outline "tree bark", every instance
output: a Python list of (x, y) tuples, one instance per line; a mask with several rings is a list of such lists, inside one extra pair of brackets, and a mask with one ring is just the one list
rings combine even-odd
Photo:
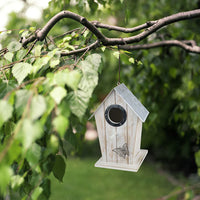
[[(78, 54), (101, 46), (118, 46), (119, 49), (132, 50), (147, 49), (166, 46), (177, 46), (189, 52), (196, 53), (200, 53), (200, 48), (195, 42), (187, 41), (171, 40), (166, 40), (154, 43), (137, 45), (127, 45), (137, 43), (143, 40), (163, 27), (176, 22), (200, 17), (200, 9), (190, 11), (177, 13), (157, 20), (152, 21), (148, 21), (145, 23), (135, 27), (131, 28), (127, 28), (116, 26), (109, 25), (100, 23), (96, 21), (90, 22), (84, 17), (72, 12), (68, 11), (63, 11), (57, 14), (49, 20), (45, 26), (41, 29), (37, 30), (35, 34), (27, 38), (22, 38), (21, 41), (23, 46), (26, 47), (30, 43), (36, 40), (36, 39), (41, 41), (45, 39), (50, 31), (61, 19), (68, 18), (77, 21), (85, 27), (95, 35), (97, 39), (94, 43), (90, 44), (86, 47), (74, 50), (67, 53), (63, 53), (60, 55), (65, 56)], [(129, 37), (119, 38), (110, 38), (105, 36), (99, 29), (100, 28), (115, 31), (127, 33), (134, 33), (137, 31), (142, 30), (142, 32), (135, 35)]]

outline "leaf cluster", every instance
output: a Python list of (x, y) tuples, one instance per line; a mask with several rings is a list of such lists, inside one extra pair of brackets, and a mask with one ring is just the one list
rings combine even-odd
[[(74, 131), (81, 133), (85, 131), (84, 125), (85, 123), (84, 116), (94, 89), (98, 83), (98, 76), (101, 63), (101, 54), (92, 54), (87, 56), (83, 61), (81, 56), (78, 62), (74, 59), (67, 60), (63, 59), (60, 55), (63, 50), (63, 45), (68, 43), (73, 37), (69, 36), (58, 43), (58, 48), (53, 47), (40, 43), (25, 50), (19, 42), (15, 41), (10, 42), (7, 47), (7, 51), (1, 55), (0, 90), (1, 97), (0, 102), (0, 193), (4, 196), (9, 190), (11, 195), (18, 193), (21, 199), (48, 199), (50, 192), (50, 181), (48, 177), (51, 172), (61, 182), (65, 173), (67, 153), (64, 144), (67, 141), (75, 145), (81, 139), (79, 134), (76, 136)], [(19, 33), (24, 34), (24, 31)]]

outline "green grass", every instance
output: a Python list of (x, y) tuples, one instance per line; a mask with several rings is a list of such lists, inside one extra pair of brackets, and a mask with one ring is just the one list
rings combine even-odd
[(50, 200), (152, 200), (160, 197), (170, 193), (174, 188), (166, 179), (157, 172), (153, 164), (144, 161), (144, 163), (140, 169), (137, 173), (106, 169), (99, 168), (95, 168), (94, 164), (96, 160), (93, 158), (86, 158), (82, 159), (74, 158), (69, 158), (67, 161), (66, 173), (62, 183), (58, 182), (53, 176), (51, 177), (52, 183), (51, 190), (52, 188), (52, 194)]

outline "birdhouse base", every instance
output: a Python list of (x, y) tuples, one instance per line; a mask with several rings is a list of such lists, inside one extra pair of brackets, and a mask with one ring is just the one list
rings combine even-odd
[(137, 172), (139, 169), (142, 163), (148, 152), (148, 150), (141, 149), (138, 153), (133, 159), (133, 164), (120, 163), (110, 162), (106, 162), (102, 160), (102, 156), (95, 164), (95, 167), (105, 168), (112, 169), (128, 171)]

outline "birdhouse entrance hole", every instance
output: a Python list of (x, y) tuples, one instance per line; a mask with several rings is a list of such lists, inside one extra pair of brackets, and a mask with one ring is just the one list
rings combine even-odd
[(105, 118), (108, 123), (113, 126), (117, 127), (123, 125), (125, 123), (127, 116), (125, 109), (123, 107), (119, 105), (111, 105), (106, 109), (105, 114)]

